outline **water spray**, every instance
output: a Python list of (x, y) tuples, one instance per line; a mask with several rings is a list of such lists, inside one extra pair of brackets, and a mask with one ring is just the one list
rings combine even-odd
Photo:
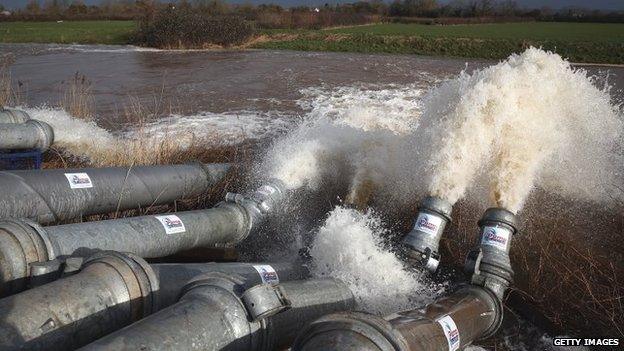
[(467, 271), (472, 274), (470, 284), (461, 285), (452, 293), (439, 299), (425, 307), (392, 314), (383, 318), (369, 313), (351, 312), (337, 313), (325, 316), (307, 326), (298, 336), (292, 349), (296, 351), (380, 350), (389, 351), (432, 350), (461, 350), (476, 340), (486, 338), (495, 334), (501, 325), (503, 316), (502, 298), (512, 279), (513, 274), (509, 259), (511, 236), (517, 232), (517, 220), (514, 214), (502, 208), (489, 208), (479, 222), (480, 230), (479, 246), (468, 255)]
[(440, 239), (446, 226), (451, 220), (452, 205), (448, 202), (438, 197), (427, 197), (422, 200), (414, 227), (403, 239), (403, 243), (406, 249), (406, 254), (410, 261), (425, 268), (432, 273), (436, 271), (440, 261), (440, 255), (438, 251)]

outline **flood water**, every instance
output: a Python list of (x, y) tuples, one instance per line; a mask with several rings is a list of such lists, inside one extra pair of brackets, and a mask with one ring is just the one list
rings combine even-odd
[[(14, 81), (20, 83), (23, 98), (29, 106), (57, 105), (69, 81), (77, 72), (86, 76), (91, 83), (100, 124), (109, 129), (117, 130), (120, 116), (131, 99), (137, 98), (150, 107), (156, 103), (167, 107), (162, 110), (186, 116), (202, 113), (205, 118), (223, 118), (230, 115), (257, 113), (264, 118), (301, 113), (302, 90), (321, 87), (327, 94), (338, 87), (386, 88), (393, 86), (408, 86), (413, 89), (424, 89), (465, 69), (470, 70), (487, 66), (494, 61), (402, 55), (276, 51), (163, 51), (133, 47), (32, 44), (0, 44), (0, 54), (13, 56), (14, 61), (10, 70)], [(624, 88), (624, 68), (608, 67), (589, 67), (590, 72), (604, 76), (606, 71), (610, 74), (608, 81), (618, 89)]]
[[(272, 135), (276, 131), (290, 130), (301, 118), (340, 115), (343, 119), (363, 124), (375, 122), (390, 130), (404, 128), (403, 123), (420, 115), (423, 95), (437, 84), (466, 70), (468, 72), (491, 65), (495, 61), (402, 55), (279, 51), (163, 51), (120, 46), (46, 45), (40, 44), (0, 44), (0, 56), (11, 56), (13, 62), (10, 67), (12, 79), (20, 88), (24, 104), (33, 117), (51, 121), (58, 133), (57, 140), (81, 144), (86, 139), (103, 146), (109, 139), (109, 132), (115, 136), (131, 131), (131, 126), (125, 124), (124, 112), (129, 104), (137, 98), (148, 109), (157, 104), (153, 125), (156, 129), (163, 124), (181, 131), (210, 135), (214, 133), (240, 141), (240, 129), (244, 138), (258, 138)], [(57, 107), (68, 82), (77, 73), (84, 74), (91, 83), (95, 102), (97, 126), (80, 125)], [(591, 66), (584, 68), (595, 77), (594, 85), (611, 85), (611, 97), (617, 105), (624, 101), (624, 67)], [(520, 349), (535, 349), (535, 345), (514, 347)], [(525, 338), (535, 338), (527, 334)]]

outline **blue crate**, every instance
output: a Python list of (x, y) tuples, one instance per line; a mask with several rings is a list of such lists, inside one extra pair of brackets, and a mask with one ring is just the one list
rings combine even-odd
[(0, 170), (10, 170), (33, 169), (40, 169), (42, 164), (42, 152), (37, 149), (33, 149), (27, 150), (0, 151)]

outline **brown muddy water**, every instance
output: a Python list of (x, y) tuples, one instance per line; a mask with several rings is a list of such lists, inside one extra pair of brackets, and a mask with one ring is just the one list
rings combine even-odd
[[(271, 137), (291, 129), (302, 120), (326, 116), (340, 116), (351, 121), (378, 121), (373, 116), (387, 116), (384, 127), (401, 129), (410, 127), (402, 124), (420, 114), (424, 93), (441, 82), (460, 73), (491, 65), (494, 61), (445, 58), (402, 55), (276, 51), (163, 51), (120, 46), (47, 45), (39, 44), (0, 44), (0, 55), (12, 57), (14, 61), (10, 68), (12, 78), (20, 87), (25, 108), (35, 117), (52, 123), (58, 131), (58, 138), (67, 143), (81, 143), (88, 141), (101, 145), (133, 132), (133, 126), (126, 124), (123, 115), (129, 103), (137, 98), (146, 109), (157, 106), (148, 127), (157, 133), (171, 131), (201, 135), (218, 135), (235, 143), (243, 139)], [(76, 120), (57, 106), (67, 83), (77, 72), (86, 76), (91, 83), (95, 102), (97, 126)], [(595, 77), (595, 86), (609, 85), (615, 105), (624, 101), (624, 68), (592, 66), (585, 69)], [(519, 350), (550, 349), (551, 340), (542, 338), (542, 332), (523, 324), (521, 336), (505, 333), (510, 348)]]

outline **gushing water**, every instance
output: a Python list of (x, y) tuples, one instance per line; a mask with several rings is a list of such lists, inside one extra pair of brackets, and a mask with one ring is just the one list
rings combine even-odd
[(574, 69), (558, 55), (532, 48), (519, 55), (512, 55), (506, 61), (471, 74), (463, 73), (432, 91), (423, 107), (423, 118), (439, 121), (443, 131), (439, 151), (433, 158), (434, 171), (429, 190), (432, 194), (446, 199), (453, 203), (463, 196), (479, 171), (485, 170), (490, 182), (491, 200), (497, 205), (516, 212), (521, 208), (537, 177), (543, 176), (542, 183), (551, 185), (549, 190), (572, 192), (576, 190), (591, 189), (582, 192), (594, 199), (608, 199), (610, 177), (620, 178), (622, 174), (614, 162), (615, 150), (622, 137), (621, 111), (611, 103), (608, 89), (601, 89), (595, 86), (595, 81), (583, 69)]
[(418, 274), (405, 270), (401, 261), (392, 253), (384, 249), (380, 241), (380, 236), (386, 232), (378, 219), (371, 212), (365, 213), (337, 206), (329, 215), (324, 224), (319, 228), (313, 243), (310, 253), (315, 263), (312, 273), (317, 276), (330, 276), (340, 279), (349, 285), (356, 298), (360, 309), (383, 315), (430, 301), (438, 293)]

